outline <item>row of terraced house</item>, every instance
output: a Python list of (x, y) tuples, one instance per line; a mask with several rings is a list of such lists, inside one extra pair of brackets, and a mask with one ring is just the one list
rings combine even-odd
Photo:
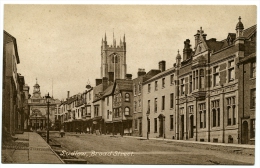
[(210, 142), (254, 144), (255, 138), (256, 69), (256, 24), (246, 29), (245, 29), (240, 17), (238, 23), (234, 27), (236, 32), (227, 34), (225, 39), (218, 41), (214, 38), (207, 39), (207, 34), (200, 28), (194, 36), (195, 45), (192, 49), (189, 38), (185, 40), (182, 53), (178, 51), (175, 62), (172, 67), (166, 70), (166, 61), (160, 61), (157, 69), (152, 69), (146, 73), (144, 69), (139, 69), (137, 73), (137, 78), (132, 79), (132, 75), (126, 73), (126, 48), (125, 35), (117, 46), (115, 38), (112, 45), (107, 45), (106, 35), (102, 40), (101, 49), (101, 79), (96, 79), (96, 84), (92, 87), (88, 85), (87, 90), (82, 93), (72, 96), (68, 95), (66, 99), (60, 103), (60, 110), (57, 117), (65, 127), (65, 131), (76, 131), (77, 127), (81, 132), (103, 134), (116, 134), (148, 137)]
[(29, 98), (29, 86), (25, 84), (25, 78), (18, 72), (17, 67), (20, 63), (20, 59), (18, 50), (18, 46), (16, 38), (4, 30), (3, 33), (3, 69), (2, 103), (2, 134), (3, 140), (7, 139), (9, 135), (14, 135), (15, 133), (19, 133), (27, 129), (27, 123), (29, 116), (29, 108), (27, 103)]

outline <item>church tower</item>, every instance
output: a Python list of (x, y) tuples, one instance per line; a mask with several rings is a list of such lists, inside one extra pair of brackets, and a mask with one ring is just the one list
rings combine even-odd
[(123, 40), (122, 42), (120, 37), (120, 41), (119, 45), (116, 45), (116, 40), (114, 37), (114, 32), (113, 35), (113, 44), (109, 46), (108, 44), (107, 46), (107, 38), (105, 33), (104, 41), (102, 37), (101, 52), (101, 78), (106, 77), (109, 79), (113, 75), (112, 79), (125, 79), (125, 76), (127, 72), (126, 57), (126, 48), (125, 35), (123, 36)]

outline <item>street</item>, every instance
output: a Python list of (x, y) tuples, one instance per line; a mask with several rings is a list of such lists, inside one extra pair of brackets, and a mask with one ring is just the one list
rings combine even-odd
[[(147, 139), (138, 138), (124, 137), (108, 135), (82, 134), (70, 133), (66, 133), (65, 137), (60, 138), (58, 133), (51, 133), (52, 143), (59, 144), (63, 147), (59, 149), (63, 155), (77, 155), (77, 158), (86, 160), (89, 164), (164, 164), (197, 165), (213, 165), (217, 164), (222, 165), (250, 165), (254, 164), (254, 154), (250, 154), (231, 152), (220, 150), (212, 150), (205, 148), (201, 148), (195, 145), (191, 147), (187, 144), (181, 144), (176, 142), (170, 141), (146, 140)], [(57, 151), (57, 148), (53, 149)]]

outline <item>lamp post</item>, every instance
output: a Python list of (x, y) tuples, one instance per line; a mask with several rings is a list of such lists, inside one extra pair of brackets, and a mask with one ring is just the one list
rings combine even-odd
[(35, 114), (36, 118), (35, 130), (37, 133), (37, 111), (34, 111), (33, 114)]
[(47, 108), (47, 138), (46, 136), (47, 140), (47, 143), (49, 143), (49, 110), (50, 98), (52, 97), (49, 96), (49, 92), (45, 97), (46, 98)]
[(147, 140), (149, 140), (149, 113), (148, 112), (146, 113), (147, 119)]

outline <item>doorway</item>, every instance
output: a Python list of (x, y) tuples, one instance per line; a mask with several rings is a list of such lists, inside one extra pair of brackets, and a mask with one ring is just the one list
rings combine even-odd
[(142, 119), (139, 119), (139, 136), (142, 136)]
[(194, 118), (192, 114), (190, 117), (190, 138), (193, 138), (194, 134), (193, 125), (193, 118)]
[(246, 121), (244, 121), (242, 125), (242, 142), (240, 143), (244, 144), (248, 144), (248, 122)]
[(181, 115), (181, 137), (180, 137), (182, 141), (184, 138), (184, 115)]

